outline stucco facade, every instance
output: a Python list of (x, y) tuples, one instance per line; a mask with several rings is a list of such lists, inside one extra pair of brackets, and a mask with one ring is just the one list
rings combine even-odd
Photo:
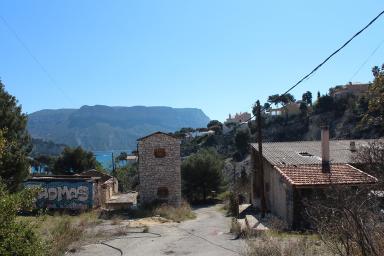
[[(373, 184), (377, 182), (376, 178), (344, 162), (353, 159), (355, 150), (350, 141), (330, 141), (323, 135), (323, 141), (293, 142), (279, 142), (263, 143), (263, 156), (261, 162), (260, 160), (258, 144), (251, 144), (251, 157), (253, 178), (252, 179), (252, 188), (251, 193), (252, 203), (256, 208), (270, 212), (284, 221), (290, 229), (302, 229), (311, 226), (310, 220), (306, 217), (303, 203), (303, 199), (310, 200), (313, 194), (317, 192), (333, 186), (363, 186), (366, 184)], [(329, 159), (327, 152), (333, 157), (333, 162), (325, 169), (323, 163), (324, 159)], [(263, 192), (265, 200), (265, 208), (261, 205)], [(263, 172), (261, 172), (261, 166), (263, 166)]]
[(139, 193), (140, 203), (145, 204), (155, 201), (165, 202), (177, 206), (179, 206), (181, 202), (181, 176), (180, 171), (181, 167), (180, 148), (180, 140), (177, 139), (167, 134), (158, 132), (145, 137), (138, 140), (139, 178)]
[[(265, 194), (267, 211), (270, 212), (281, 219), (281, 220), (285, 221), (288, 227), (292, 227), (293, 223), (294, 206), (293, 195), (293, 189), (291, 185), (283, 179), (279, 173), (276, 170), (273, 165), (264, 160), (263, 162), (264, 176), (264, 192)], [(257, 152), (252, 150), (251, 160), (253, 164), (253, 178), (252, 203), (257, 209), (261, 209), (261, 202), (260, 197), (261, 193), (260, 189), (260, 171), (258, 157)]]

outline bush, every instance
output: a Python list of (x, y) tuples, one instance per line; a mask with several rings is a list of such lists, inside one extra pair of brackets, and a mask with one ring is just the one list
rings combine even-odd
[(262, 235), (255, 239), (247, 241), (247, 247), (245, 255), (248, 256), (304, 256), (327, 255), (332, 255), (327, 251), (322, 243), (316, 239), (312, 237), (304, 235), (299, 235), (285, 236), (275, 237), (267, 233)]
[(181, 170), (182, 178), (182, 187), (184, 196), (192, 201), (202, 200), (206, 201), (207, 197), (214, 191), (217, 193), (221, 193), (223, 182), (222, 169), (224, 165), (224, 161), (221, 159), (220, 155), (213, 150), (203, 149), (197, 153), (187, 158), (182, 164)]
[(121, 168), (117, 168), (116, 173), (116, 177), (118, 181), (119, 187), (119, 191), (122, 192), (128, 192), (132, 190), (135, 190), (138, 184), (138, 177), (137, 164), (132, 164)]
[(179, 207), (173, 207), (165, 204), (161, 205), (154, 210), (154, 215), (158, 215), (167, 219), (172, 220), (178, 222), (189, 219), (191, 219), (195, 218), (195, 214), (192, 211), (190, 205), (186, 202), (182, 202), (181, 206)]
[(35, 232), (33, 226), (24, 221), (19, 221), (16, 219), (18, 211), (25, 208), (31, 208), (32, 206), (33, 199), (36, 195), (37, 191), (31, 190), (24, 190), (18, 193), (9, 194), (4, 183), (0, 180), (0, 255), (44, 255), (44, 249), (43, 242)]
[(238, 217), (239, 215), (239, 204), (238, 199), (235, 193), (230, 193), (228, 203), (228, 209), (227, 213), (229, 216)]
[(66, 147), (61, 154), (57, 159), (54, 165), (54, 169), (52, 170), (54, 174), (64, 174), (69, 175), (82, 172), (90, 169), (94, 169), (99, 165), (93, 153), (85, 150), (79, 146), (75, 148)]
[(236, 133), (235, 138), (235, 144), (238, 151), (241, 155), (245, 155), (248, 151), (248, 144), (250, 140), (250, 135), (248, 129), (244, 130), (240, 130)]

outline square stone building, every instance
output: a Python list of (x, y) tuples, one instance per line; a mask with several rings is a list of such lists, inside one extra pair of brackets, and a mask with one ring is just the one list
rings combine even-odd
[(138, 154), (139, 176), (139, 192), (140, 202), (143, 204), (150, 203), (154, 201), (165, 202), (175, 206), (179, 206), (181, 202), (181, 168), (180, 145), (180, 140), (168, 134), (160, 132), (156, 132), (142, 138), (138, 139)]

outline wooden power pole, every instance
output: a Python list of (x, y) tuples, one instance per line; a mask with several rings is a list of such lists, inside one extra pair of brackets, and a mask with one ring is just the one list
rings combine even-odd
[(266, 203), (264, 187), (264, 172), (263, 163), (262, 142), (262, 129), (261, 110), (260, 101), (258, 100), (256, 104), (257, 104), (257, 129), (258, 139), (257, 137), (258, 143), (258, 149), (259, 157), (258, 155), (259, 161), (259, 186), (260, 190), (261, 210), (261, 217), (263, 218), (265, 217), (266, 209)]

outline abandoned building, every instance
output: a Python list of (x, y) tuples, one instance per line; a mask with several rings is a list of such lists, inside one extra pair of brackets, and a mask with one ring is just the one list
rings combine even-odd
[(168, 134), (160, 132), (156, 132), (145, 137), (138, 139), (138, 155), (139, 177), (139, 190), (140, 202), (143, 204), (150, 203), (155, 201), (165, 202), (177, 206), (179, 206), (181, 202), (181, 175), (180, 140)]
[(126, 193), (122, 194), (118, 193), (118, 183), (117, 179), (110, 175), (91, 169), (75, 175), (56, 175), (34, 176), (28, 179), (24, 183), (24, 187), (38, 187), (43, 190), (38, 195), (36, 202), (36, 207), (40, 208), (55, 209), (72, 209), (83, 210), (97, 208), (101, 207), (105, 209), (116, 209), (127, 208), (136, 205), (137, 192)]
[(40, 208), (55, 209), (75, 209), (82, 210), (96, 208), (100, 206), (101, 201), (99, 196), (99, 185), (101, 181), (99, 177), (68, 175), (52, 175), (48, 176), (35, 176), (28, 179), (24, 182), (24, 187), (37, 187), (43, 189), (39, 193), (36, 202), (36, 207)]
[[(260, 161), (259, 149), (258, 144), (251, 144), (251, 159), (253, 175), (250, 186), (251, 188), (250, 199), (253, 206), (259, 209), (265, 210), (277, 216), (287, 223), (289, 228), (294, 229), (301, 228), (303, 224), (301, 211), (303, 207), (301, 200), (302, 196), (306, 195), (312, 191), (336, 185), (351, 186), (355, 186), (377, 182), (376, 178), (352, 166), (355, 160), (354, 155), (358, 146), (367, 145), (368, 141), (358, 140), (353, 141), (349, 140), (329, 140), (329, 130), (324, 128), (321, 135), (322, 141), (282, 142), (263, 143), (262, 148), (262, 160)], [(261, 163), (262, 161), (263, 171), (261, 171)]]

